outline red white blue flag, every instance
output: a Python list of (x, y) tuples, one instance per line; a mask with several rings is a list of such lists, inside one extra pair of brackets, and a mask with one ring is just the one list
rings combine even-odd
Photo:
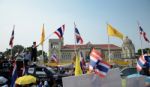
[(83, 52), (81, 50), (80, 53), (80, 64), (82, 71), (83, 74), (86, 73), (86, 64), (83, 56)]
[(13, 29), (10, 40), (9, 44), (11, 47), (12, 49), (13, 45), (14, 35), (14, 29)]
[(57, 63), (58, 63), (58, 59), (56, 54), (54, 52), (51, 56), (51, 60), (53, 60)]
[(61, 27), (57, 29), (54, 33), (60, 38), (58, 39), (62, 39), (64, 34), (65, 29), (65, 25), (62, 25)]
[(90, 54), (90, 59), (89, 70), (93, 70), (93, 69), (98, 61), (98, 60), (102, 60), (102, 54), (98, 51), (93, 48)]
[(10, 87), (15, 87), (15, 82), (18, 76), (17, 71), (17, 66), (15, 61), (13, 70), (12, 74), (11, 83)]
[(146, 62), (145, 57), (145, 55), (141, 55), (137, 61), (137, 66), (136, 67), (138, 71), (141, 71), (143, 67)]
[(81, 37), (79, 32), (74, 22), (75, 29), (75, 33), (76, 43), (78, 43), (83, 44), (83, 40), (82, 37)]
[(90, 59), (89, 70), (92, 71), (94, 70), (95, 73), (101, 77), (105, 77), (110, 67), (110, 65), (102, 60), (102, 54), (98, 51), (93, 48), (90, 54)]
[(147, 37), (145, 32), (144, 31), (140, 25), (139, 27), (140, 35), (142, 35), (145, 41), (149, 43), (150, 43), (150, 41)]
[(105, 77), (107, 74), (110, 68), (110, 65), (107, 63), (103, 61), (98, 61), (96, 65), (95, 72), (99, 77)]

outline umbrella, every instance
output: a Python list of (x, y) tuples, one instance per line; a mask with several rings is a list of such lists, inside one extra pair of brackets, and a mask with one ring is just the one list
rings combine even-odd
[(5, 77), (1, 76), (0, 77), (0, 84), (3, 84), (7, 82), (8, 81)]
[(15, 84), (21, 85), (25, 85), (33, 83), (36, 83), (36, 77), (35, 77), (31, 75), (24, 75), (24, 76), (17, 78), (17, 81), (16, 79)]

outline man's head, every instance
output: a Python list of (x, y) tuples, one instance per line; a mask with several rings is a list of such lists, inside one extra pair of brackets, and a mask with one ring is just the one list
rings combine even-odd
[(36, 45), (36, 42), (33, 42), (33, 45)]

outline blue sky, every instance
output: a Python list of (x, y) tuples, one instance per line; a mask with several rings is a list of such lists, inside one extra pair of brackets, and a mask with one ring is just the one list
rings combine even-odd
[[(0, 44), (0, 51), (4, 51), (7, 49), (5, 48), (10, 48), (8, 44), (11, 36), (12, 29), (14, 24), (16, 25), (15, 32), (15, 37), (14, 42), (15, 46), (17, 44), (22, 45), (26, 47), (31, 46), (33, 41), (40, 42), (41, 33), (42, 29), (42, 25), (44, 22), (45, 26), (45, 31), (46, 37), (53, 33), (57, 28), (64, 24), (65, 24), (66, 27), (64, 37), (65, 44), (74, 44), (74, 22), (76, 22), (77, 27), (84, 41), (84, 43), (90, 42), (94, 44), (106, 44), (108, 43), (107, 36), (106, 23), (109, 23), (119, 31), (130, 38), (134, 44), (136, 48), (136, 49), (140, 48), (140, 42), (137, 22), (138, 20), (149, 38), (150, 40), (150, 21), (149, 23), (150, 17), (150, 1), (148, 0), (0, 0)], [(110, 43), (120, 46), (122, 45), (122, 41), (118, 38), (110, 37)], [(48, 52), (48, 39), (44, 44), (44, 50)], [(143, 42), (143, 47), (150, 47), (150, 44), (149, 44), (144, 41)], [(53, 34), (50, 38), (57, 38), (57, 36)], [(39, 51), (42, 47), (38, 47)]]

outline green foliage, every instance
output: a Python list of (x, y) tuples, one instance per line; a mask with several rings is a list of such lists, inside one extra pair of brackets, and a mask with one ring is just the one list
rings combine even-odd
[(140, 50), (139, 48), (137, 54), (140, 55), (142, 54), (141, 48)]
[[(12, 49), (12, 53), (13, 57), (17, 52), (19, 53), (23, 51), (24, 49), (25, 48), (21, 45), (15, 45)], [(4, 54), (7, 58), (10, 54), (11, 56), (11, 49), (8, 49), (8, 47), (4, 53)]]
[(8, 47), (4, 53), (5, 56), (9, 56), (11, 53), (11, 49), (8, 49)]
[[(28, 51), (31, 52), (32, 48), (31, 47), (27, 47), (25, 48), (21, 45), (15, 45), (12, 50), (12, 54), (13, 56), (18, 52), (19, 53), (24, 51)], [(9, 49), (7, 48), (5, 52), (4, 50), (4, 55), (7, 57), (11, 55), (11, 49)], [(42, 50), (38, 50), (40, 51), (37, 51), (37, 56), (38, 56), (42, 55)], [(43, 52), (44, 57), (45, 56), (47, 56), (47, 54), (44, 50)]]
[[(21, 45), (15, 45), (12, 49), (12, 53), (13, 57), (18, 51), (19, 53), (22, 52), (24, 49), (25, 48)], [(6, 49), (6, 51), (4, 53), (5, 56), (11, 55), (11, 49)]]
[[(144, 50), (143, 48), (143, 52), (150, 53), (150, 48), (145, 48)], [(141, 49), (138, 49), (137, 54), (140, 55), (142, 54), (142, 51)]]
[(21, 45), (16, 45), (14, 46), (12, 52), (13, 50), (13, 54), (17, 53), (18, 51), (19, 53), (22, 52), (24, 49), (25, 48)]
[[(40, 51), (37, 51), (37, 56), (38, 56), (42, 55), (42, 50), (38, 50)], [(45, 51), (43, 51), (43, 55), (46, 55), (47, 55)]]
[(32, 48), (33, 47), (26, 47), (26, 51), (27, 51), (31, 52)]

